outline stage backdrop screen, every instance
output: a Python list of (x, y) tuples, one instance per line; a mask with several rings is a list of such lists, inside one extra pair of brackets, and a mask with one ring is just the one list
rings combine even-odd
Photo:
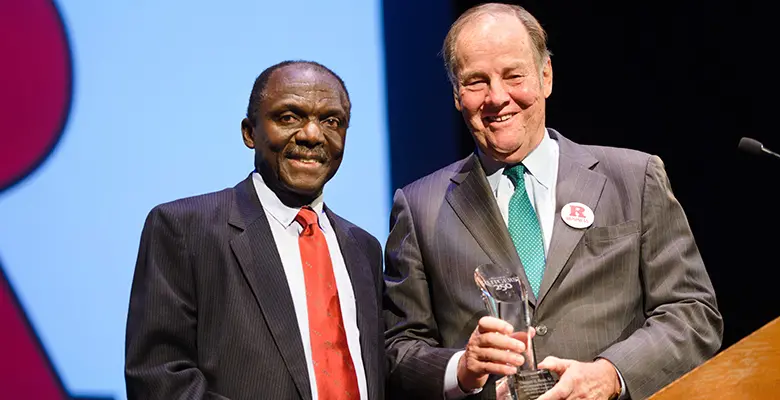
[[(65, 84), (23, 88), (23, 95), (32, 99), (27, 107), (15, 98), (2, 98), (2, 104), (28, 108), (7, 113), (4, 119), (18, 118), (13, 130), (0, 126), (5, 143), (25, 143), (36, 126), (56, 137), (49, 150), (43, 142), (39, 163), (23, 160), (15, 183), (0, 187), (0, 265), (69, 393), (125, 399), (123, 368), (125, 326), (132, 275), (143, 222), (150, 209), (159, 203), (234, 186), (253, 170), (253, 152), (242, 143), (240, 128), (255, 77), (265, 68), (283, 60), (311, 59), (329, 67), (343, 78), (352, 98), (352, 118), (347, 137), (344, 162), (325, 190), (325, 203), (341, 215), (372, 233), (383, 243), (387, 235), (390, 198), (380, 0), (202, 1), (152, 1), (8, 0), (3, 7), (32, 3), (59, 11), (70, 56), (70, 70), (55, 63), (42, 63), (35, 68), (61, 69)], [(58, 113), (66, 113), (64, 129), (42, 126), (43, 122), (57, 119)], [(0, 71), (16, 82), (18, 73), (41, 74), (39, 70)], [(27, 21), (19, 27), (50, 24), (45, 21)], [(21, 33), (12, 37), (15, 43), (28, 39)], [(70, 100), (57, 102), (65, 89)], [(49, 50), (43, 46), (35, 48), (35, 55)], [(28, 37), (40, 40), (40, 33)]]

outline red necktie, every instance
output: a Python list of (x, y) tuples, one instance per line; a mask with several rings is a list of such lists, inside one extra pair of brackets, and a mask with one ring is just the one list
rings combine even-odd
[(342, 318), (338, 294), (330, 256), (325, 236), (319, 227), (317, 214), (310, 207), (303, 207), (294, 219), (304, 227), (299, 237), (299, 242), (305, 282), (312, 356), (316, 378), (318, 398), (324, 400), (359, 399), (359, 392), (356, 375), (349, 350)]

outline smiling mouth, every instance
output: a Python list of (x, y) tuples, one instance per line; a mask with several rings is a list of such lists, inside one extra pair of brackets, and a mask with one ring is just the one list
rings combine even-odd
[(288, 155), (287, 158), (292, 161), (301, 164), (308, 166), (317, 166), (325, 164), (325, 160), (321, 157), (316, 155)]
[(301, 163), (308, 164), (320, 164), (322, 163), (318, 160), (314, 159), (291, 159), (293, 160)]
[(498, 116), (493, 116), (485, 117), (484, 120), (488, 123), (498, 123), (506, 121), (512, 118), (516, 113), (509, 113), (511, 114), (506, 114)]

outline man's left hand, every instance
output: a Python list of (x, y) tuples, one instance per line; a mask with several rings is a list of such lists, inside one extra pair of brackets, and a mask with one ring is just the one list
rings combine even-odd
[(616, 369), (609, 361), (602, 359), (592, 362), (585, 363), (567, 359), (561, 359), (550, 356), (537, 365), (539, 369), (547, 369), (556, 373), (560, 376), (559, 382), (551, 389), (541, 396), (537, 400), (556, 400), (563, 399), (572, 400), (576, 399), (599, 400), (609, 399), (621, 392), (620, 381)]

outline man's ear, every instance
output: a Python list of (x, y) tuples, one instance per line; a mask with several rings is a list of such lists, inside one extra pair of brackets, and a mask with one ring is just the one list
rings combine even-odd
[(553, 72), (551, 62), (551, 58), (548, 56), (545, 64), (542, 70), (543, 93), (545, 98), (548, 98), (552, 92), (553, 80)]
[(460, 112), (462, 111), (462, 107), (461, 107), (459, 95), (456, 88), (453, 87), (453, 97), (456, 109)]
[(244, 118), (241, 122), (241, 128), (243, 141), (246, 146), (251, 149), (254, 149), (255, 145), (254, 140), (254, 127), (248, 118)]

